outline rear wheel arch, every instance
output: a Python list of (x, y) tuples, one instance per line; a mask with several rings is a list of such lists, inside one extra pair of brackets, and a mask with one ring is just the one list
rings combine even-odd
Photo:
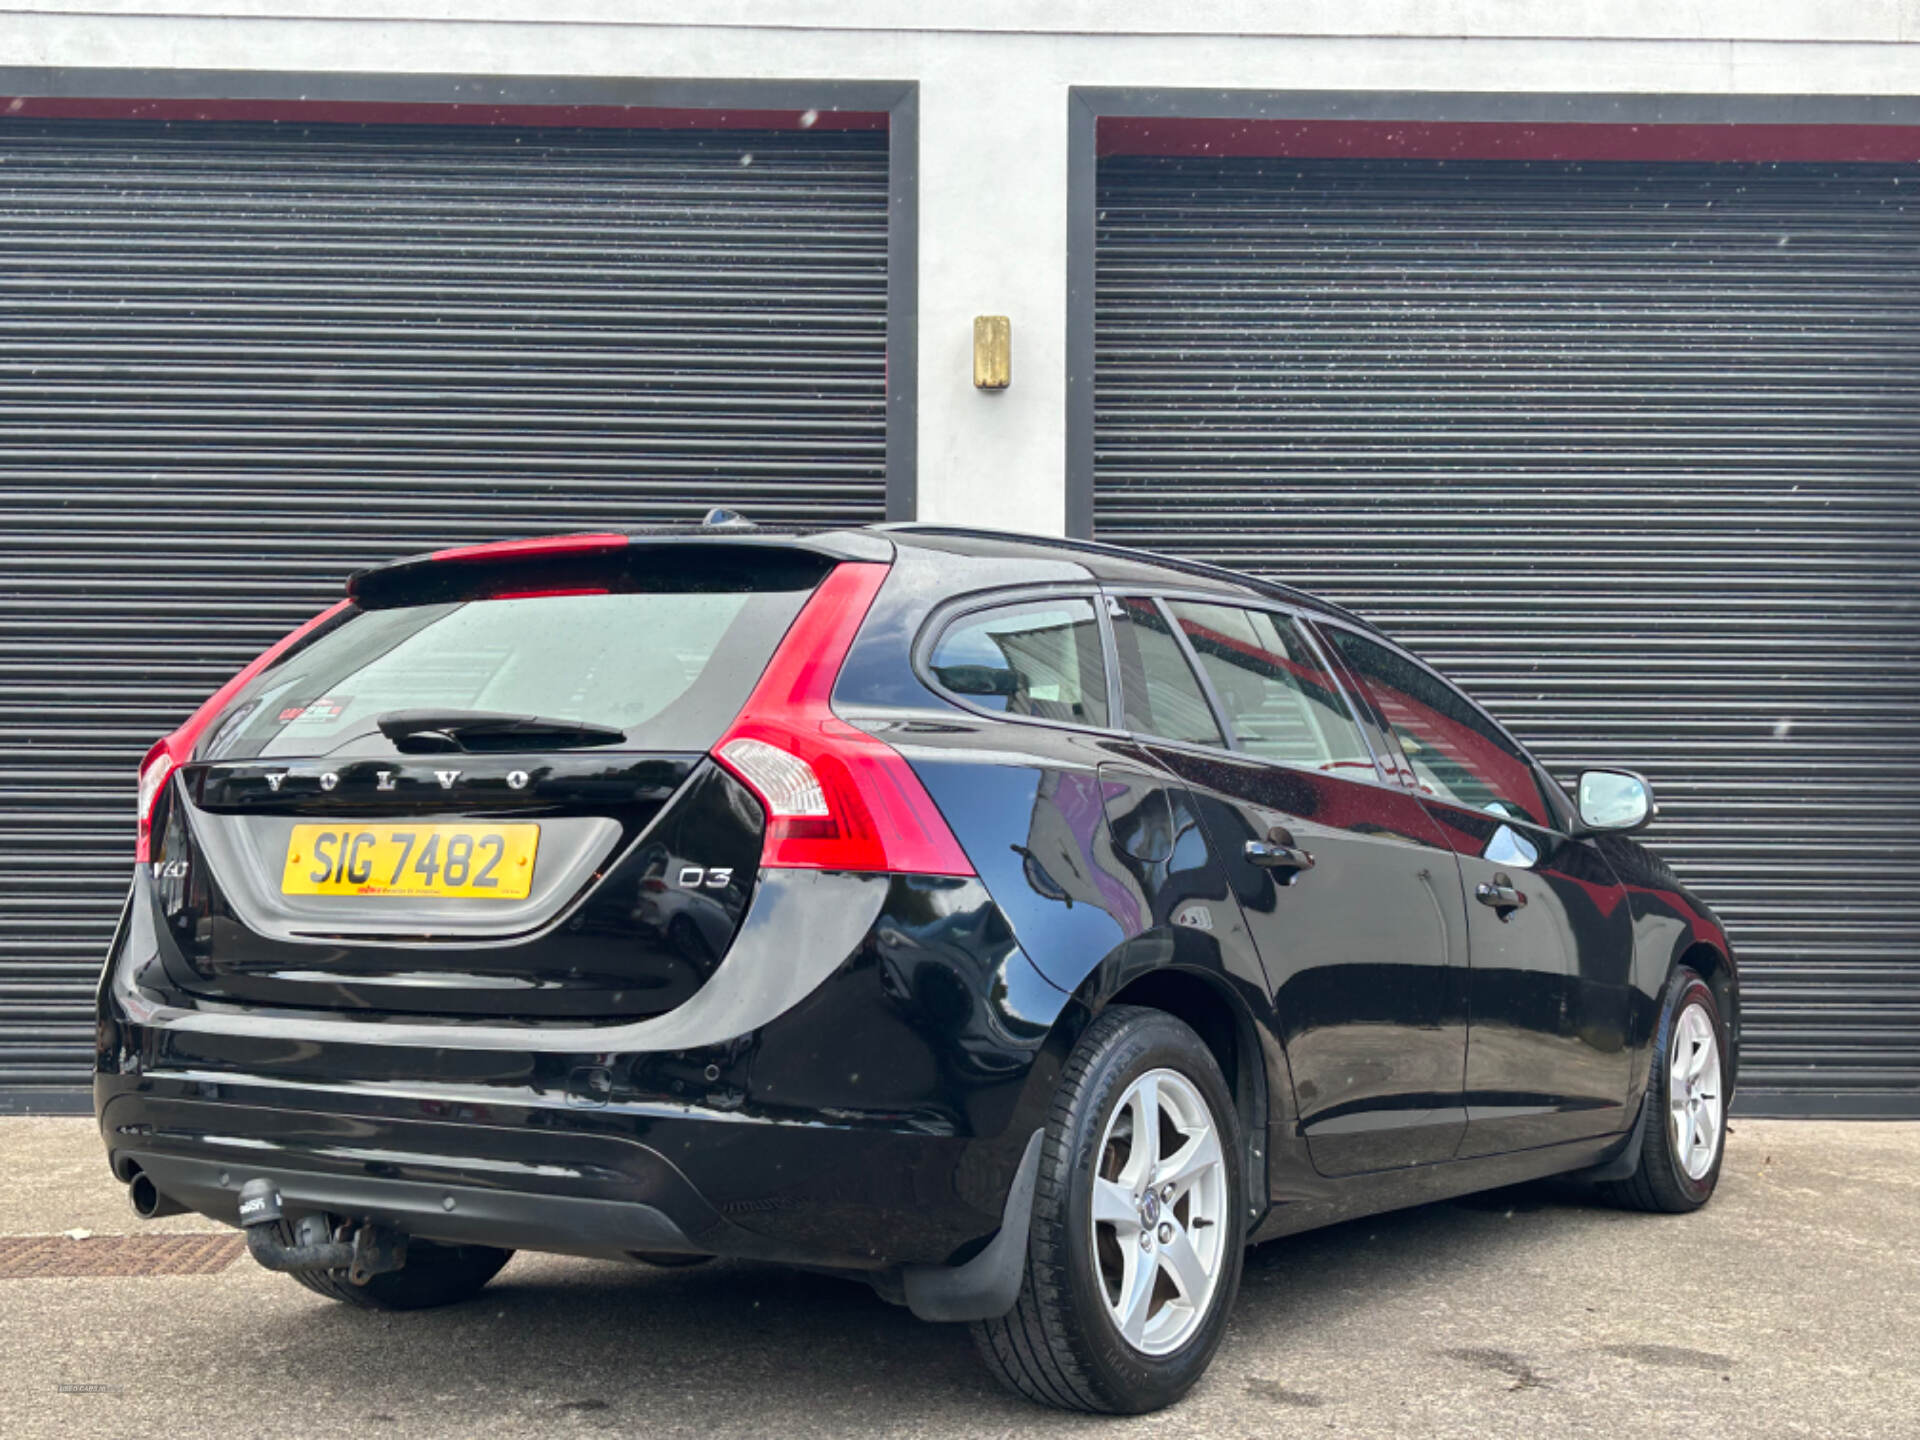
[(1156, 1009), (1175, 1016), (1195, 1031), (1212, 1053), (1233, 1094), (1244, 1133), (1255, 1136), (1265, 1130), (1268, 1114), (1266, 1079), (1254, 1019), (1228, 989), (1203, 972), (1168, 967), (1143, 974), (1103, 1001), (1101, 1010), (1116, 1004)]
[[(1220, 974), (1185, 966), (1163, 965), (1129, 975), (1114, 989), (1113, 968), (1104, 964), (1083, 981), (1057, 1022), (1047, 1044), (1064, 1059), (1088, 1027), (1105, 1011), (1118, 1005), (1158, 1010), (1180, 1020), (1197, 1034), (1213, 1056), (1227, 1082), (1243, 1138), (1255, 1153), (1245, 1158), (1247, 1201), (1257, 1215), (1264, 1215), (1269, 1203), (1268, 1138), (1273, 1086), (1288, 1084), (1284, 1057), (1271, 1055), (1261, 1038), (1259, 1022), (1243, 996)], [(1270, 1065), (1282, 1066), (1278, 1076), (1269, 1076)]]
[(1150, 931), (1123, 942), (1087, 968), (1053, 1014), (1041, 1051), (1048, 1061), (1023, 1098), (1024, 1113), (1043, 1113), (1061, 1070), (1083, 1033), (1115, 1004), (1155, 1009), (1181, 1020), (1202, 1039), (1226, 1079), (1243, 1136), (1258, 1153), (1247, 1165), (1249, 1202), (1264, 1215), (1270, 1192), (1267, 1162), (1272, 1125), (1290, 1123), (1293, 1117), (1292, 1083), (1282, 1030), (1264, 989), (1237, 976), (1218, 949), (1194, 949), (1194, 934), (1182, 931), (1170, 945), (1165, 931)]

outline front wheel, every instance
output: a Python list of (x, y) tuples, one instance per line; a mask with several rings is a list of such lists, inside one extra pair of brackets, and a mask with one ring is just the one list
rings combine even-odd
[(1116, 1005), (1093, 1022), (1070, 1056), (1046, 1126), (1022, 1289), (1012, 1313), (972, 1327), (987, 1366), (1016, 1393), (1057, 1408), (1108, 1413), (1141, 1413), (1165, 1407), (1185, 1394), (1204, 1372), (1223, 1336), (1242, 1270), (1245, 1212), (1240, 1136), (1231, 1093), (1211, 1052), (1190, 1027), (1161, 1011)]
[(1725, 1030), (1712, 989), (1696, 971), (1677, 965), (1670, 980), (1655, 1045), (1635, 1171), (1624, 1180), (1603, 1183), (1601, 1192), (1623, 1207), (1653, 1212), (1686, 1213), (1703, 1206), (1715, 1191), (1723, 1157), (1726, 1113)]

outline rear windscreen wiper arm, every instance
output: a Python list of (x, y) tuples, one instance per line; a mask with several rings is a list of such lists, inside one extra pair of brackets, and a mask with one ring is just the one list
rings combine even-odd
[(480, 711), (417, 709), (386, 712), (373, 722), (383, 734), (404, 751), (425, 752), (511, 750), (548, 746), (564, 748), (613, 744), (626, 740), (624, 730), (587, 722), (533, 715)]

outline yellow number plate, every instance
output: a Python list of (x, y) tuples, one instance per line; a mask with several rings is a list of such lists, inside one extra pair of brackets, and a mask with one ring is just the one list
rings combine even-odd
[(294, 826), (283, 871), (283, 894), (523, 899), (529, 894), (539, 828), (535, 823), (483, 824), (418, 823), (414, 824), (303, 824)]

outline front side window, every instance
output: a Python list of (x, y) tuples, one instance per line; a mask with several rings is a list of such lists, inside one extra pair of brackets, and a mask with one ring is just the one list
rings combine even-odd
[(1241, 750), (1264, 759), (1325, 770), (1376, 775), (1372, 758), (1342, 696), (1294, 622), (1286, 617), (1232, 606), (1175, 601), (1168, 606), (1194, 650)]
[(1122, 600), (1114, 620), (1115, 643), (1122, 687), (1126, 726), (1129, 731), (1189, 743), (1219, 746), (1225, 744), (1220, 728), (1173, 632), (1154, 601), (1140, 596)]
[(1396, 652), (1345, 629), (1327, 625), (1326, 633), (1394, 732), (1410, 764), (1420, 790), (1440, 800), (1512, 819), (1523, 819), (1550, 826), (1550, 814), (1528, 758), (1460, 693)]
[(1106, 672), (1096, 611), (1088, 599), (1068, 597), (1005, 605), (968, 614), (946, 628), (929, 659), (932, 675), (941, 688), (977, 706), (1005, 714), (1099, 727), (1108, 725)]

